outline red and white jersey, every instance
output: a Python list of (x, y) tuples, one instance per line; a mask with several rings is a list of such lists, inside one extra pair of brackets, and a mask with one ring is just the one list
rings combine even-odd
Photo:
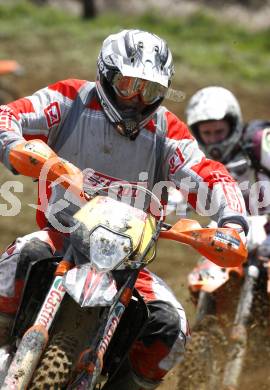
[[(18, 100), (0, 108), (0, 159), (9, 169), (9, 153), (11, 148), (23, 139), (41, 139), (49, 144), (54, 151), (61, 157), (71, 162), (82, 170), (89, 168), (91, 173), (87, 179), (92, 186), (102, 183), (106, 185), (116, 182), (147, 183), (147, 187), (151, 190), (155, 183), (155, 177), (157, 138), (157, 132), (161, 130), (166, 136), (164, 143), (161, 168), (163, 181), (169, 181), (183, 192), (191, 206), (203, 214), (214, 215), (214, 219), (233, 215), (241, 217), (245, 215), (245, 207), (242, 196), (237, 184), (222, 164), (207, 159), (190, 133), (185, 124), (163, 106), (158, 109), (151, 120), (140, 132), (136, 139), (132, 140), (119, 134), (106, 117), (95, 93), (95, 84), (84, 80), (71, 79), (55, 83), (38, 91), (32, 95)], [(54, 203), (63, 195), (63, 191), (56, 186), (53, 190), (50, 201)], [(209, 190), (207, 194), (201, 189), (205, 187)], [(211, 199), (211, 210), (206, 211), (210, 204)]]

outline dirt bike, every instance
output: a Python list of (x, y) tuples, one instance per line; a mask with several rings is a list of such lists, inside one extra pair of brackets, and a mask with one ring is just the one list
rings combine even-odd
[(1, 77), (0, 84), (0, 105), (5, 104), (13, 100), (18, 99), (19, 95), (15, 88), (10, 86), (11, 85), (3, 80), (2, 81), (2, 76), (11, 75), (11, 74), (20, 75), (22, 72), (22, 68), (17, 61), (11, 60), (0, 60), (0, 79)]
[(82, 389), (107, 389), (121, 371), (133, 342), (139, 337), (147, 322), (148, 316), (147, 308), (135, 285), (139, 272), (155, 259), (156, 243), (159, 238), (174, 240), (192, 246), (202, 255), (221, 266), (238, 266), (245, 260), (247, 253), (238, 233), (234, 229), (224, 228), (202, 228), (197, 221), (183, 219), (172, 226), (163, 222), (163, 210), (159, 200), (155, 198), (161, 214), (157, 219), (144, 211), (116, 199), (103, 195), (90, 196), (85, 193), (83, 186), (83, 176), (80, 170), (58, 156), (43, 142), (34, 140), (17, 146), (10, 152), (10, 162), (16, 171), (32, 177), (40, 178), (43, 168), (47, 163), (46, 179), (51, 181), (60, 180), (62, 186), (84, 200), (81, 208), (73, 217), (60, 213), (59, 219), (63, 226), (70, 228), (69, 235), (69, 245), (63, 258), (41, 259), (31, 264), (27, 274), (21, 303), (16, 316), (12, 331), (13, 342), (1, 371), (2, 389), (30, 389), (53, 388)]
[[(231, 390), (239, 388), (240, 383), (248, 348), (249, 336), (252, 332), (252, 328), (259, 327), (258, 319), (252, 317), (253, 312), (257, 310), (256, 314), (260, 319), (266, 316), (268, 299), (270, 291), (270, 267), (269, 257), (258, 256), (258, 250), (266, 238), (264, 226), (267, 221), (266, 216), (250, 216), (249, 220), (250, 230), (247, 239), (248, 255), (247, 262), (237, 267), (220, 267), (201, 257), (198, 264), (188, 276), (188, 284), (192, 299), (197, 308), (193, 327), (193, 345), (190, 349), (188, 361), (193, 359), (199, 344), (202, 356), (197, 356), (198, 365), (196, 371), (197, 378), (193, 378), (195, 389), (197, 381), (207, 389), (212, 390), (221, 388)], [(205, 379), (202, 381), (200, 375), (202, 371)], [(180, 381), (183, 385), (183, 379), (180, 373)], [(188, 388), (192, 389), (189, 383)]]

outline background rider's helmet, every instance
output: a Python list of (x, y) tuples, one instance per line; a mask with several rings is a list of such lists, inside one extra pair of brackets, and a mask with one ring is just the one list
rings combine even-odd
[[(186, 111), (187, 124), (200, 145), (201, 149), (205, 152), (206, 156), (219, 161), (223, 163), (227, 163), (231, 156), (242, 135), (243, 127), (241, 110), (238, 102), (234, 95), (228, 90), (222, 87), (216, 86), (211, 86), (199, 90), (193, 95), (188, 103)], [(227, 120), (230, 126), (230, 131), (228, 136), (224, 140), (217, 143), (206, 145), (200, 137), (198, 130), (198, 125), (199, 123), (212, 120)]]
[[(103, 43), (98, 59), (97, 66), (97, 77), (96, 84), (97, 92), (104, 110), (109, 119), (116, 127), (121, 134), (132, 137), (138, 133), (139, 129), (147, 123), (158, 108), (163, 100), (170, 85), (174, 70), (172, 56), (166, 42), (157, 36), (148, 32), (137, 30), (124, 30), (119, 33), (108, 36)], [(140, 109), (133, 107), (124, 107), (120, 105), (117, 96), (125, 101), (135, 96), (139, 96), (140, 104)]]

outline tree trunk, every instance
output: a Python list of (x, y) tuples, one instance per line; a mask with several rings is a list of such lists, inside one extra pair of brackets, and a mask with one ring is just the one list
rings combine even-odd
[(96, 11), (95, 0), (82, 0), (83, 2), (83, 15), (82, 15), (84, 19), (90, 19), (95, 17), (97, 12)]

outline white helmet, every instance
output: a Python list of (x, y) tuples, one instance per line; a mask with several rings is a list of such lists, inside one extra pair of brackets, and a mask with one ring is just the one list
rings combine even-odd
[[(240, 107), (238, 102), (234, 95), (228, 90), (222, 87), (216, 86), (211, 86), (199, 90), (191, 97), (186, 110), (187, 123), (204, 152), (209, 157), (222, 162), (227, 163), (235, 147), (238, 143), (241, 137), (243, 129), (242, 116)], [(230, 125), (230, 132), (226, 139), (218, 143), (206, 145), (200, 137), (198, 130), (198, 125), (200, 122), (211, 121), (213, 120), (227, 120)]]
[[(171, 53), (165, 41), (153, 34), (139, 30), (124, 30), (119, 33), (108, 36), (103, 43), (98, 59), (96, 87), (98, 95), (104, 110), (109, 119), (123, 135), (127, 135), (131, 138), (138, 133), (140, 127), (146, 124), (160, 105), (164, 98), (171, 81), (174, 71), (172, 57)], [(143, 108), (133, 108), (128, 110), (119, 107), (116, 97), (117, 95), (124, 99), (129, 99), (135, 95), (139, 95)]]

